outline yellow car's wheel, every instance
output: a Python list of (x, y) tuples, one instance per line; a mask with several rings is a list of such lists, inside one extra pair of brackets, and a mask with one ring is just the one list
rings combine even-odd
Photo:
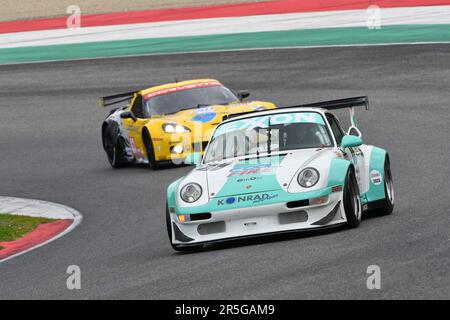
[(148, 160), (149, 167), (152, 169), (156, 169), (158, 164), (155, 159), (155, 157), (153, 145), (151, 138), (151, 137), (148, 131), (144, 129), (143, 134), (143, 141), (146, 149)]
[[(122, 167), (125, 162), (123, 158), (123, 149), (120, 137), (115, 139), (114, 139), (113, 135), (117, 135), (116, 131), (113, 130), (116, 128), (109, 128), (109, 130), (105, 129), (102, 136), (103, 140), (103, 146), (110, 164), (114, 168), (118, 168)], [(112, 141), (117, 140), (114, 142)]]

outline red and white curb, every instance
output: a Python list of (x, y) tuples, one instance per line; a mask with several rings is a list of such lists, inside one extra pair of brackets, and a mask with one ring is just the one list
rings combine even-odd
[(74, 209), (63, 205), (40, 200), (36, 200), (8, 197), (0, 197), (0, 213), (29, 216), (34, 217), (40, 217), (58, 220), (47, 224), (43, 224), (22, 238), (15, 241), (2, 243), (5, 248), (0, 251), (0, 263), (4, 262), (11, 259), (41, 247), (65, 235), (70, 232), (81, 223), (82, 215)]

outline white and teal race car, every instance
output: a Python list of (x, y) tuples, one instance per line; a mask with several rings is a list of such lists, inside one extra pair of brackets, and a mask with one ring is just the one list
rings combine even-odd
[[(368, 111), (368, 97), (351, 98), (277, 109), (266, 111), (253, 112), (227, 119), (216, 128), (202, 159), (200, 154), (192, 153), (187, 162), (198, 165), (188, 175), (174, 182), (168, 187), (166, 221), (171, 245), (176, 251), (198, 249), (207, 243), (302, 230), (333, 227), (343, 225), (350, 227), (358, 227), (363, 212), (374, 209), (390, 214), (394, 206), (394, 191), (388, 153), (381, 148), (363, 144), (355, 117), (355, 107), (365, 106)], [(345, 134), (338, 120), (331, 110), (349, 108), (351, 118), (351, 126)]]

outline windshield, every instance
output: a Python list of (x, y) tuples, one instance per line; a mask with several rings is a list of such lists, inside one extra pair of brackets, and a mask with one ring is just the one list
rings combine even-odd
[(270, 153), (301, 149), (332, 147), (332, 141), (324, 120), (321, 114), (314, 112), (299, 112), (297, 113), (286, 113), (242, 119), (226, 123), (217, 128), (205, 155), (205, 162), (213, 162), (231, 158), (256, 155), (256, 156)]
[(165, 90), (164, 93), (160, 94), (155, 93), (147, 96), (147, 100), (144, 101), (144, 111), (147, 116), (169, 114), (178, 112), (182, 110), (219, 104), (227, 104), (233, 102), (237, 102), (238, 98), (228, 89), (220, 85), (214, 84), (209, 86), (193, 85), (174, 89), (173, 92), (167, 93), (170, 90)]

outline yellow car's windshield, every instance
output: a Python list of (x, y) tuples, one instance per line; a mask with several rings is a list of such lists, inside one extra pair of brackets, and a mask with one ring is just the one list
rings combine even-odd
[(237, 102), (239, 99), (228, 89), (220, 85), (214, 85), (212, 86), (202, 87), (183, 90), (179, 90), (158, 95), (151, 96), (146, 100), (144, 100), (144, 113), (149, 116), (156, 115), (172, 114), (187, 109), (211, 106), (209, 105), (227, 104), (233, 102)]

